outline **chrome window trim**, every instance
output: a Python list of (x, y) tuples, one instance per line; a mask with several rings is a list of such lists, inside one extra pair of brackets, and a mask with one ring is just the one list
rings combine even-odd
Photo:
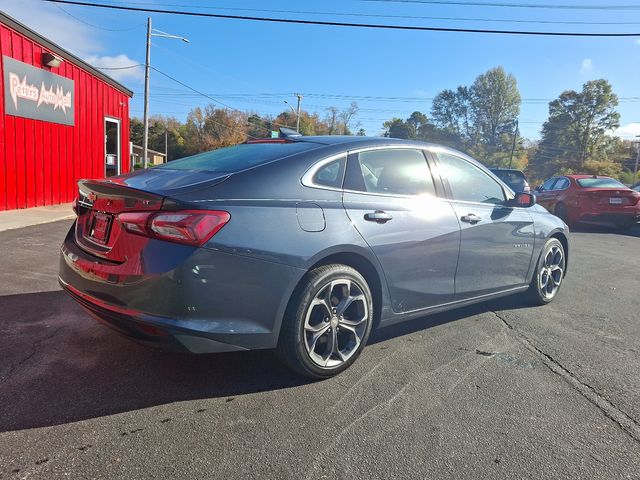
[[(345, 162), (350, 154), (355, 154), (367, 151), (405, 149), (409, 149), (419, 151), (423, 153), (428, 149), (424, 146), (406, 145), (383, 145), (379, 146), (372, 146), (360, 148), (339, 153), (318, 161), (305, 172), (301, 179), (302, 185), (311, 188), (348, 193), (373, 196), (378, 196), (394, 198), (405, 198), (410, 199), (420, 197), (424, 195), (387, 194), (383, 193), (359, 191), (316, 184), (313, 179), (318, 170), (327, 164), (345, 157)], [(428, 195), (435, 199), (448, 200), (435, 195)], [(425, 163), (427, 159), (425, 155)]]
[(396, 145), (390, 144), (388, 145), (384, 145), (364, 147), (351, 150), (348, 151), (349, 154), (354, 154), (368, 151), (383, 150), (390, 150), (409, 149), (423, 152), (429, 148), (423, 145)]
[(342, 191), (342, 188), (328, 186), (315, 183), (313, 179), (318, 170), (330, 163), (343, 158), (345, 159), (345, 174), (346, 172), (346, 162), (348, 154), (347, 152), (341, 152), (341, 153), (330, 156), (316, 162), (304, 173), (301, 179), (301, 182), (303, 186), (325, 190), (334, 191)]
[(473, 205), (496, 208), (495, 207), (514, 209), (514, 208), (525, 210), (530, 207), (508, 206), (508, 205), (497, 203), (487, 203), (467, 201), (461, 200), (449, 199), (448, 201), (452, 203), (457, 203), (469, 205)]

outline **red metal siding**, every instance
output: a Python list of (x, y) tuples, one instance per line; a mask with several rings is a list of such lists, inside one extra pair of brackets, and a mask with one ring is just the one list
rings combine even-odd
[[(104, 116), (120, 119), (121, 137), (121, 172), (129, 172), (129, 96), (70, 62), (65, 61), (60, 67), (44, 69), (74, 80), (75, 126), (70, 126), (6, 115), (4, 105), (4, 81), (0, 89), (0, 211), (5, 210), (70, 202), (75, 198), (77, 180), (84, 178), (102, 178), (105, 174)], [(0, 53), (42, 69), (42, 57), (43, 47), (5, 25), (0, 23)], [(3, 79), (2, 62), (0, 62), (0, 80)]]

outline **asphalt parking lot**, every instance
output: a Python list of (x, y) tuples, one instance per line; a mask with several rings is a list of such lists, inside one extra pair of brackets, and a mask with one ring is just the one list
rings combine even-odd
[(269, 351), (198, 356), (158, 351), (132, 343), (87, 317), (57, 286), (58, 247), (70, 223), (66, 221), (0, 232), (0, 479), (133, 478), (368, 478), (536, 478), (640, 478), (640, 230), (624, 236), (600, 228), (574, 232), (568, 277), (556, 301), (545, 307), (529, 308), (515, 297), (429, 317), (376, 332), (357, 364), (335, 379), (311, 383), (284, 370)]

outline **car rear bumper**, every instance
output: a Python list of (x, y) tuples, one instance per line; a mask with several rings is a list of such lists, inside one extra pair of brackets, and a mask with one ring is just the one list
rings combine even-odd
[(187, 247), (153, 239), (139, 254), (120, 264), (106, 261), (85, 252), (74, 242), (73, 227), (61, 248), (59, 281), (65, 291), (93, 317), (134, 339), (167, 348), (199, 353), (207, 353), (276, 347), (281, 320), (289, 298), (303, 272), (297, 268), (244, 256), (225, 253), (203, 248)]
[(589, 212), (583, 212), (577, 220), (581, 222), (585, 222), (604, 223), (617, 225), (620, 224), (628, 224), (640, 221), (640, 213), (636, 209), (625, 212), (606, 212), (608, 211), (601, 212), (597, 211)]

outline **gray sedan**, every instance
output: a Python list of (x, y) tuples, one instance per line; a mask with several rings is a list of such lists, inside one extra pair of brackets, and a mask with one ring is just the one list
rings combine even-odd
[(91, 316), (136, 340), (197, 353), (276, 348), (284, 363), (311, 378), (330, 377), (349, 367), (359, 356), (373, 328), (511, 294), (523, 294), (531, 303), (544, 304), (554, 299), (566, 274), (569, 250), (568, 229), (562, 221), (537, 205), (531, 193), (515, 193), (487, 169), (462, 153), (436, 145), (385, 138), (355, 137), (303, 137), (288, 133), (277, 139), (261, 140), (199, 154), (155, 168), (105, 180), (84, 180), (78, 183), (77, 218), (62, 246), (59, 277), (61, 285)]

